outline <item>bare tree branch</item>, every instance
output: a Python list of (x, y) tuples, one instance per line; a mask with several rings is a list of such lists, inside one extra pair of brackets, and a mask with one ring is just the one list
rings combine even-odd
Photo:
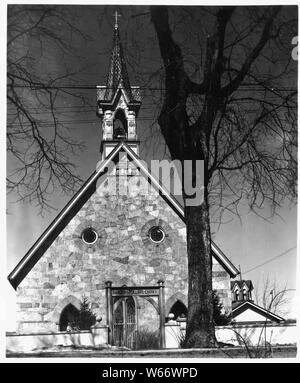
[(45, 208), (51, 208), (48, 199), (58, 185), (64, 193), (73, 193), (82, 182), (69, 156), (83, 149), (82, 143), (78, 142), (71, 137), (57, 106), (63, 101), (65, 96), (80, 100), (83, 106), (87, 102), (84, 95), (53, 87), (67, 78), (71, 83), (79, 71), (69, 71), (66, 66), (64, 73), (57, 73), (49, 68), (46, 73), (41, 65), (47, 61), (49, 53), (54, 51), (63, 58), (67, 55), (73, 57), (77, 54), (75, 49), (67, 35), (76, 35), (78, 39), (88, 39), (89, 37), (81, 32), (76, 26), (75, 15), (61, 7), (38, 5), (10, 5), (8, 9), (7, 73), (7, 105), (8, 109), (7, 128), (7, 142), (8, 158), (12, 161), (13, 167), (8, 173), (7, 181), (8, 191), (17, 196), (17, 200), (35, 201), (40, 207), (41, 211)]

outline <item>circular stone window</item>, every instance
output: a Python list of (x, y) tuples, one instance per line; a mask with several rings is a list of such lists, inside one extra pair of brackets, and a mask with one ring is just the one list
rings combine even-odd
[(97, 240), (98, 239), (98, 235), (96, 231), (92, 228), (86, 228), (82, 233), (81, 237), (83, 241), (84, 242), (89, 245), (94, 244)]
[(151, 240), (153, 242), (157, 244), (162, 242), (165, 238), (165, 234), (164, 230), (161, 227), (157, 226), (153, 226), (149, 231), (149, 237)]

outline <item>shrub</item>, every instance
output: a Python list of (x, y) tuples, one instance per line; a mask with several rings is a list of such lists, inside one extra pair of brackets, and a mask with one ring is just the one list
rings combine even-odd
[(223, 306), (216, 291), (214, 289), (213, 291), (213, 316), (214, 322), (216, 326), (220, 326), (229, 324), (231, 320), (230, 316), (229, 316), (224, 313), (223, 312)]
[(145, 327), (141, 327), (138, 331), (137, 335), (136, 344), (136, 349), (138, 350), (142, 350), (159, 349), (159, 335), (158, 331), (152, 331)]
[(80, 331), (81, 330), (89, 330), (91, 326), (95, 324), (96, 320), (96, 316), (95, 315), (90, 308), (90, 303), (89, 303), (87, 298), (83, 296), (83, 299), (80, 305), (80, 308), (78, 316), (76, 319), (76, 327), (78, 327)]

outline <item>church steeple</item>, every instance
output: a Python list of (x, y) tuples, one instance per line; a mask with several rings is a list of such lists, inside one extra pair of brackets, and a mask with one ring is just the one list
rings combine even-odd
[(113, 40), (113, 45), (108, 73), (106, 86), (97, 86), (97, 99), (98, 109), (97, 114), (102, 120), (102, 136), (101, 151), (104, 159), (114, 147), (120, 141), (126, 141), (138, 155), (138, 144), (136, 130), (136, 119), (141, 103), (139, 87), (130, 85), (126, 64), (121, 41), (118, 20), (119, 14), (116, 12), (114, 16), (115, 20)]
[(129, 79), (122, 47), (120, 36), (119, 28), (117, 18), (118, 14), (116, 11), (115, 16), (116, 19), (115, 24), (114, 31), (113, 46), (110, 63), (108, 75), (106, 92), (105, 97), (107, 100), (111, 99), (119, 85), (123, 87), (129, 95), (131, 95), (131, 91)]

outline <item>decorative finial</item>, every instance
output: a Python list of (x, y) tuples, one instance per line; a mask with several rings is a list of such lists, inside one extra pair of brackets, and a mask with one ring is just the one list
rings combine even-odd
[(118, 17), (121, 17), (120, 13), (119, 15), (117, 11), (116, 10), (113, 16), (115, 17), (115, 29), (118, 29)]

